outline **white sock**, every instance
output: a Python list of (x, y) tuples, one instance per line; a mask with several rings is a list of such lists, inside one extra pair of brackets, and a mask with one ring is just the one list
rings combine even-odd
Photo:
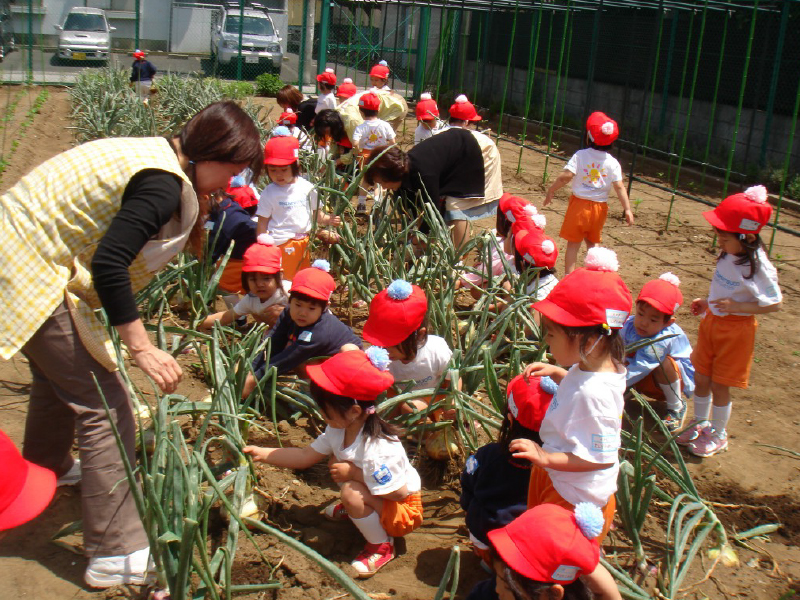
[(682, 405), (681, 394), (681, 381), (679, 379), (674, 382), (666, 384), (658, 384), (664, 395), (667, 406), (668, 409), (677, 411), (681, 409)]
[(714, 405), (712, 408), (712, 413), (711, 424), (713, 429), (719, 434), (725, 432), (726, 427), (731, 415), (732, 406), (732, 402), (729, 402), (726, 406), (720, 406)]
[(390, 538), (380, 522), (380, 515), (375, 511), (365, 517), (357, 519), (353, 518), (351, 519), (353, 523), (362, 534), (366, 541), (371, 544), (380, 544), (389, 541)]
[(694, 395), (694, 415), (695, 421), (706, 421), (709, 419), (711, 407), (711, 394), (704, 396)]

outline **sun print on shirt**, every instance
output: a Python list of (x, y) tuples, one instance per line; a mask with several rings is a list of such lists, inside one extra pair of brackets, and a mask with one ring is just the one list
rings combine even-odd
[(379, 141), (379, 137), (376, 132), (372, 132), (369, 134), (368, 141), (369, 143), (373, 144)]
[(589, 163), (583, 170), (584, 174), (584, 182), (588, 182), (595, 186), (601, 179), (607, 178), (607, 172), (602, 164)]

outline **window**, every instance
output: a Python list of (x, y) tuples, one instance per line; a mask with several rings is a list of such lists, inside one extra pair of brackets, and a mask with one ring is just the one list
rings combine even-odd
[[(246, 35), (269, 36), (274, 34), (272, 23), (268, 18), (249, 16), (245, 15), (242, 27), (242, 33)], [(240, 16), (236, 15), (229, 15), (226, 20), (225, 27), (225, 32), (231, 34), (238, 34), (240, 25)]]

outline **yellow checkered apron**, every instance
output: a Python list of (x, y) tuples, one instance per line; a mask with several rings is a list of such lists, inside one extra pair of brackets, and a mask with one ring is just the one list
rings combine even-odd
[(100, 303), (93, 286), (89, 266), (95, 250), (121, 205), (123, 193), (133, 175), (144, 169), (155, 168), (175, 174), (183, 180), (181, 209), (141, 251), (129, 269), (133, 291), (141, 290), (163, 266), (183, 248), (199, 212), (197, 198), (170, 145), (165, 138), (116, 138), (93, 141), (71, 149), (50, 159), (26, 175), (0, 198), (0, 305), (5, 313), (0, 325), (0, 357), (8, 359), (18, 352), (65, 298), (83, 345), (109, 372), (116, 369), (116, 356), (106, 329), (95, 315)]

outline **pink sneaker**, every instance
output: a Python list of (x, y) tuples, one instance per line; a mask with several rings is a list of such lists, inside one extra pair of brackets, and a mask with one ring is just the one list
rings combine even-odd
[(704, 458), (710, 457), (718, 453), (726, 451), (728, 447), (727, 435), (725, 431), (718, 433), (709, 426), (704, 428), (698, 437), (688, 445), (687, 450), (696, 456)]
[(676, 439), (677, 444), (686, 446), (690, 444), (699, 437), (702, 430), (708, 425), (708, 421), (701, 421), (693, 420), (690, 426), (679, 435)]
[(395, 557), (393, 539), (389, 537), (389, 541), (379, 544), (371, 544), (367, 543), (362, 551), (350, 565), (356, 570), (358, 578), (368, 578), (372, 576), (381, 568)]
[(350, 518), (344, 505), (340, 502), (336, 503), (333, 503), (327, 506), (324, 510), (324, 514), (326, 518), (332, 521), (345, 521)]

